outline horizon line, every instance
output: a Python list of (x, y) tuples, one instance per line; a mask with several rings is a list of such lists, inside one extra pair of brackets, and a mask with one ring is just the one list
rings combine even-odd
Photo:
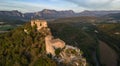
[[(120, 9), (112, 9), (106, 10), (108, 9), (103, 9), (97, 10), (99, 9), (95, 10), (91, 10), (87, 9), (89, 10), (85, 9), (87, 10), (82, 10), (78, 12), (74, 11), (76, 10), (68, 9), (60, 9), (62, 10), (54, 9), (47, 9), (45, 10), (49, 10), (62, 11), (72, 11), (76, 13), (78, 13), (86, 11), (120, 11)], [(24, 12), (20, 10), (14, 9), (12, 10), (0, 10), (1, 11), (17, 11), (23, 13), (32, 13), (39, 12), (44, 10), (46, 9), (42, 9), (37, 11), (28, 11)]]

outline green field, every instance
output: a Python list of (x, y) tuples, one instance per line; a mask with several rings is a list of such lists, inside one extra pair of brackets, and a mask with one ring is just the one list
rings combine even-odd
[(0, 31), (8, 31), (13, 29), (17, 26), (7, 25), (3, 25), (1, 26), (0, 27)]

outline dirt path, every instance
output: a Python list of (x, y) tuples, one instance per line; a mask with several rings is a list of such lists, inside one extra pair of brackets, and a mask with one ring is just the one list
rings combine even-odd
[(99, 43), (100, 51), (100, 59), (101, 63), (105, 65), (106, 66), (117, 66), (117, 59), (118, 57), (115, 51), (105, 43), (101, 41), (99, 41), (100, 45)]

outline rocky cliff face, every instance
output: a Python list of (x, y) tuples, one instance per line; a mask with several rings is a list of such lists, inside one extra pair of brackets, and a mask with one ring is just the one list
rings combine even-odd
[(80, 49), (79, 48), (68, 45), (65, 45), (65, 47), (60, 53), (57, 57), (54, 58), (60, 63), (64, 63), (68, 66), (86, 66), (87, 62), (86, 64), (86, 59), (82, 57), (82, 53)]
[(16, 10), (12, 10), (14, 11), (0, 11), (0, 15), (13, 16), (20, 17), (24, 17), (24, 15), (20, 12)]
[[(68, 66), (86, 66), (86, 59), (82, 57), (82, 52), (76, 47), (75, 47), (68, 45), (62, 40), (58, 38), (59, 39), (55, 39), (52, 35), (51, 31), (49, 30), (48, 29), (50, 29), (46, 26), (48, 25), (44, 26), (44, 24), (48, 23), (44, 21), (44, 22), (41, 20), (33, 20), (32, 22), (31, 20), (31, 25), (33, 28), (36, 24), (37, 28), (35, 28), (39, 31), (43, 29), (46, 29), (46, 31), (50, 34), (46, 34), (45, 39), (46, 54), (51, 55), (53, 60), (54, 60), (59, 64), (57, 65), (62, 64), (64, 64)], [(40, 27), (42, 28), (38, 30), (39, 27)]]

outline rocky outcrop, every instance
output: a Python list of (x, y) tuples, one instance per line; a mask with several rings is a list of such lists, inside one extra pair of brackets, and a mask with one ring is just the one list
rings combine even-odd
[(69, 66), (69, 65), (72, 66), (70, 65), (75, 66), (86, 66), (86, 59), (82, 57), (82, 53), (79, 48), (68, 45), (66, 45), (65, 49), (62, 49), (64, 50), (60, 52), (60, 56), (57, 58), (59, 59), (58, 62), (60, 63), (62, 63), (60, 62), (65, 63)]

